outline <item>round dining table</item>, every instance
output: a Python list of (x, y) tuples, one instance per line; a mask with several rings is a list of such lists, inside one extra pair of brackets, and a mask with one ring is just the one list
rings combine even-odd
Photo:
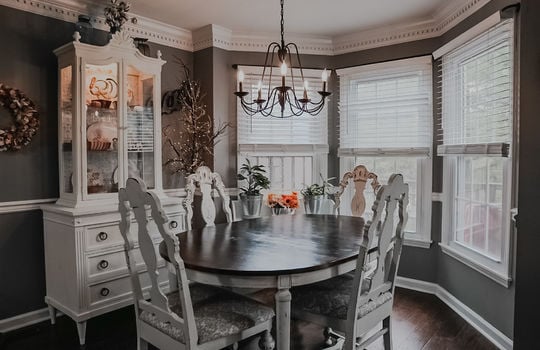
[[(310, 284), (346, 273), (355, 269), (365, 220), (359, 217), (328, 215), (280, 215), (214, 225), (179, 233), (180, 254), (184, 262), (189, 280), (210, 285), (228, 287), (261, 289), (266, 288), (276, 288), (275, 295), (277, 350), (290, 350), (291, 287)], [(164, 260), (169, 261), (165, 242), (160, 242), (159, 251)]]

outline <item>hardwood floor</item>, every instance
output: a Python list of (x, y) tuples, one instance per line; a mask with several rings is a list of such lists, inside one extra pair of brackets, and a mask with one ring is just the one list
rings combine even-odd
[[(492, 344), (435, 296), (397, 288), (393, 319), (393, 344), (395, 350), (486, 350), (497, 349)], [(130, 307), (89, 320), (87, 332), (87, 345), (79, 348), (75, 323), (67, 317), (59, 317), (55, 326), (45, 322), (0, 335), (0, 350), (69, 350), (74, 349), (97, 350), (115, 350), (136, 349), (136, 334), (133, 309)], [(292, 335), (292, 348), (296, 350), (320, 349), (323, 339), (321, 327), (303, 322), (295, 322)], [(241, 349), (246, 350), (257, 349), (256, 339), (242, 344)], [(378, 340), (366, 349), (371, 350), (383, 350), (382, 341)]]

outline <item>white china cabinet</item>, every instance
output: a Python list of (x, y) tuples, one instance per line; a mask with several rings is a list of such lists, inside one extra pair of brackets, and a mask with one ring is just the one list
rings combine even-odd
[[(162, 60), (160, 51), (155, 59), (145, 56), (135, 48), (131, 38), (124, 32), (115, 33), (107, 46), (95, 46), (79, 42), (80, 36), (75, 32), (75, 40), (54, 51), (58, 58), (59, 100), (59, 180), (60, 198), (55, 204), (43, 206), (46, 274), (46, 301), (54, 324), (56, 309), (76, 321), (81, 345), (85, 342), (86, 321), (93, 317), (132, 303), (131, 285), (125, 259), (123, 241), (119, 231), (118, 188), (124, 185), (128, 177), (140, 178), (160, 195), (167, 213), (171, 219), (171, 228), (178, 230), (184, 229), (184, 213), (179, 200), (165, 197), (162, 190), (161, 123), (160, 96)], [(161, 260), (163, 284), (168, 284), (166, 264)], [(148, 286), (150, 282), (141, 277), (141, 282)], [(156, 249), (159, 242), (158, 234), (155, 238)], [(139, 266), (144, 270), (142, 259)], [(134, 222), (131, 227), (137, 230)]]

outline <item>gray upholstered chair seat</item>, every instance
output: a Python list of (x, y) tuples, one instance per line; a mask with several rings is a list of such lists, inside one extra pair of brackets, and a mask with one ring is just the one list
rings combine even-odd
[[(296, 288), (292, 290), (293, 299), (293, 303), (297, 309), (311, 313), (339, 319), (346, 320), (348, 307), (351, 299), (350, 296), (353, 286), (353, 276), (346, 274), (334, 278), (317, 283)], [(364, 316), (386, 303), (392, 301), (392, 295), (389, 291), (381, 294), (379, 297), (364, 304), (359, 307), (359, 317)], [(362, 286), (362, 290), (368, 290), (371, 282), (370, 278), (365, 278)]]
[[(200, 344), (241, 332), (255, 325), (271, 319), (274, 315), (273, 309), (253, 300), (221, 289), (200, 284), (191, 284), (190, 289), (194, 313)], [(151, 312), (143, 311), (140, 316), (140, 320), (167, 334), (180, 342), (184, 342), (184, 331), (166, 322), (159, 321)], [(169, 295), (170, 309), (182, 318), (182, 314), (178, 291)]]

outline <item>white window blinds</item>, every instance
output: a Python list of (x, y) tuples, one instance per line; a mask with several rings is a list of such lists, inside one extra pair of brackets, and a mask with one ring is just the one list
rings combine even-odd
[[(290, 145), (327, 145), (327, 104), (317, 116), (304, 115), (281, 119), (277, 118), (267, 117), (257, 114), (251, 117), (245, 114), (239, 103), (237, 104), (238, 140), (239, 145), (259, 144)], [(249, 101), (257, 98), (258, 85), (262, 71), (262, 67), (245, 66), (241, 68), (245, 74), (243, 88), (251, 94), (245, 98)], [(314, 101), (318, 101), (320, 97), (317, 91), (322, 90), (321, 74), (322, 70), (304, 70), (304, 76), (308, 83), (308, 96)], [(293, 83), (297, 93), (302, 94), (304, 85), (300, 77), (300, 71), (294, 71), (295, 79)], [(281, 85), (281, 77), (278, 69), (274, 68), (273, 74), (277, 74), (276, 79), (272, 82), (272, 86)], [(262, 85), (262, 98), (268, 93), (268, 85)], [(291, 84), (289, 75), (287, 85)]]
[(362, 66), (339, 70), (340, 90), (339, 110), (340, 116), (339, 132), (340, 140), (339, 155), (397, 155), (406, 154), (429, 155), (432, 142), (432, 63), (431, 56), (426, 56), (402, 60)]
[(441, 103), (442, 111), (442, 131), (439, 136), (442, 145), (438, 147), (438, 154), (443, 155), (468, 154), (479, 154), (507, 156), (512, 138), (513, 96), (513, 20), (509, 19), (504, 21), (479, 35), (467, 43), (442, 56), (440, 75), (442, 95)]

